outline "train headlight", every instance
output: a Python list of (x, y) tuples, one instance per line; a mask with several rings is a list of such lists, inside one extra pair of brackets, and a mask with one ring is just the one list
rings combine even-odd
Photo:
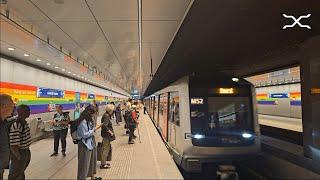
[(244, 138), (251, 138), (253, 135), (249, 133), (243, 133), (242, 136)]
[(205, 136), (200, 134), (196, 134), (192, 136), (196, 139), (201, 139), (205, 137)]
[(239, 82), (239, 79), (234, 77), (233, 79), (232, 77), (232, 81), (237, 82)]

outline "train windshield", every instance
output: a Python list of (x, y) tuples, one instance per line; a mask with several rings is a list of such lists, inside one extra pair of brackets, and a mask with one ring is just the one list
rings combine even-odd
[(207, 119), (205, 123), (207, 123), (206, 134), (209, 135), (219, 133), (225, 134), (228, 133), (234, 133), (234, 131), (241, 131), (251, 130), (252, 126), (252, 117), (250, 109), (250, 101), (248, 97), (208, 97), (208, 110)]

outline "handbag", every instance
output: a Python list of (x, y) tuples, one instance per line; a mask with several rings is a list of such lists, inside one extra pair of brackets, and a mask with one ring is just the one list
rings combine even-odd
[(109, 133), (108, 138), (110, 142), (115, 140), (116, 138), (114, 133), (112, 137)]

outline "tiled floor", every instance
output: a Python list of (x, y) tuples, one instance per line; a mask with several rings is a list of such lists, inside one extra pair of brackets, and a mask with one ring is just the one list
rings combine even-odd
[[(123, 122), (120, 126), (114, 125), (116, 140), (112, 142), (113, 151), (113, 155), (110, 169), (99, 169), (97, 166), (97, 176), (103, 177), (105, 179), (183, 179), (183, 178), (167, 150), (155, 128), (148, 116), (141, 113), (139, 126), (141, 142), (140, 144), (138, 137), (135, 144), (129, 145), (128, 143), (128, 138), (123, 127)], [(58, 157), (48, 157), (52, 153), (53, 145), (53, 139), (50, 138), (39, 141), (31, 145), (32, 158), (31, 162), (26, 172), (26, 179), (75, 179), (77, 172), (77, 146), (73, 144), (70, 136), (68, 133), (67, 148), (67, 157), (62, 157), (60, 153)], [(96, 135), (98, 141), (101, 141), (100, 133), (98, 131)], [(134, 133), (138, 136), (138, 130)], [(100, 162), (96, 165), (99, 166)]]

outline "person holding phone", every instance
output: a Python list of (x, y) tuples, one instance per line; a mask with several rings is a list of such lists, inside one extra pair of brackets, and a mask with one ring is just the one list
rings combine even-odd
[(68, 125), (70, 121), (69, 112), (63, 112), (63, 108), (62, 105), (57, 105), (56, 108), (57, 113), (54, 114), (53, 121), (52, 120), (53, 128), (54, 146), (54, 152), (49, 156), (58, 156), (59, 142), (61, 139), (62, 151), (62, 155), (65, 156), (66, 156), (66, 138), (68, 131)]
[(78, 126), (77, 129), (77, 133), (78, 137), (80, 140), (78, 143), (78, 162), (77, 179), (80, 180), (84, 180), (88, 177), (91, 177), (91, 180), (100, 180), (103, 178), (99, 177), (95, 177), (96, 173), (97, 173), (96, 169), (97, 161), (97, 149), (96, 145), (95, 136), (94, 137), (95, 131), (96, 131), (101, 128), (101, 124), (96, 126), (94, 124), (93, 116), (95, 112), (95, 110), (94, 106), (90, 105), (88, 105), (85, 110), (81, 113), (80, 117), (77, 121)]

